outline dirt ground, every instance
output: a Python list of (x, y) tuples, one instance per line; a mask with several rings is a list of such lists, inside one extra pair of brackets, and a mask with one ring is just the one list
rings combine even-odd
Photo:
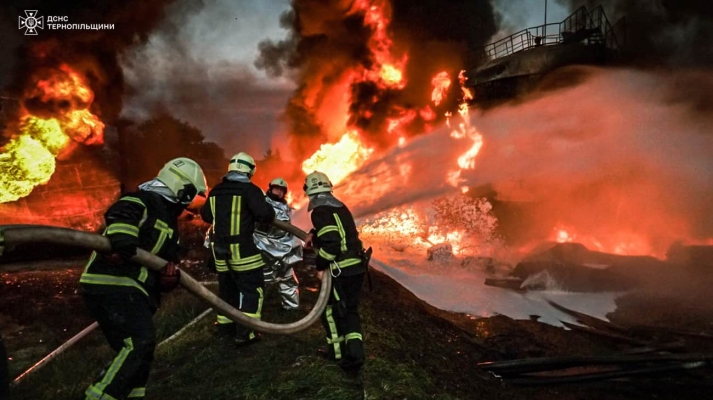
[[(661, 398), (665, 399), (702, 398), (713, 389), (713, 374), (710, 367), (682, 372), (675, 372), (610, 381), (539, 387), (516, 387), (505, 383), (477, 367), (479, 362), (539, 357), (614, 355), (638, 346), (617, 339), (563, 329), (531, 320), (516, 320), (503, 316), (480, 318), (439, 310), (421, 301), (393, 280), (373, 271), (374, 292), (365, 293), (364, 305), (380, 329), (396, 331), (402, 341), (413, 344), (402, 356), (424, 366), (444, 392), (455, 393), (459, 398), (524, 399), (639, 399)], [(78, 259), (73, 267), (66, 267), (72, 260), (44, 262), (42, 270), (2, 269), (0, 275), (0, 331), (8, 348), (11, 378), (19, 374), (35, 362), (92, 322), (84, 309), (77, 284), (83, 262)], [(699, 274), (699, 280), (682, 279), (669, 281), (668, 285), (655, 285), (619, 298), (617, 310), (607, 317), (615, 324), (626, 327), (654, 326), (713, 334), (713, 307), (708, 290), (713, 280), (709, 274)], [(683, 336), (669, 332), (647, 332), (635, 336), (636, 340), (660, 343), (677, 342), (683, 346), (682, 351), (713, 352), (713, 339), (702, 336)], [(196, 258), (195, 263), (185, 266), (189, 273), (200, 280), (212, 280), (214, 276), (202, 268), (201, 260)]]

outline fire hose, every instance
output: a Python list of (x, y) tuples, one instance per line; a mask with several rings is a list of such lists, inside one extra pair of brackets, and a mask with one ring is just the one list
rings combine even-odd
[[(181, 271), (179, 284), (192, 294), (207, 302), (217, 311), (234, 321), (264, 333), (285, 335), (299, 332), (306, 329), (319, 319), (328, 302), (332, 284), (331, 274), (322, 274), (321, 290), (315, 306), (304, 318), (293, 323), (283, 324), (270, 323), (245, 316), (241, 311), (233, 307), (206, 288), (184, 271)], [(111, 251), (111, 245), (107, 237), (96, 234), (65, 228), (37, 225), (14, 225), (4, 226), (0, 225), (0, 257), (4, 250), (9, 250), (16, 245), (47, 243), (79, 247), (103, 252)], [(159, 271), (166, 265), (167, 261), (142, 249), (137, 249), (137, 255), (131, 259), (152, 270)], [(283, 221), (275, 220), (273, 225), (302, 239), (306, 239), (307, 233), (296, 227)]]

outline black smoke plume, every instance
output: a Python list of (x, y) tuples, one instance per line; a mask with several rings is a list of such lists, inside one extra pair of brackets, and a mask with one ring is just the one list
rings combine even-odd
[[(91, 111), (96, 114), (106, 123), (112, 124), (117, 118), (121, 110), (124, 91), (124, 77), (119, 62), (122, 52), (132, 46), (145, 42), (150, 32), (164, 19), (167, 7), (173, 0), (146, 1), (140, 0), (119, 1), (103, 0), (51, 1), (24, 1), (13, 0), (3, 3), (2, 12), (6, 19), (17, 21), (18, 16), (24, 16), (24, 10), (37, 10), (39, 16), (66, 16), (69, 24), (113, 24), (114, 28), (110, 30), (54, 30), (45, 25), (44, 29), (38, 29), (37, 36), (25, 36), (18, 30), (14, 34), (18, 36), (13, 43), (15, 48), (13, 72), (4, 91), (20, 99), (32, 83), (33, 75), (42, 70), (57, 70), (61, 64), (67, 64), (85, 78), (94, 92), (94, 99)], [(62, 104), (45, 104), (32, 98), (25, 106), (35, 112), (54, 113)]]
[[(393, 41), (391, 52), (396, 58), (408, 54), (408, 63), (404, 73), (407, 84), (402, 88), (387, 88), (372, 81), (353, 81), (344, 94), (349, 95), (348, 126), (358, 129), (363, 138), (370, 144), (383, 148), (393, 143), (396, 137), (386, 135), (388, 119), (398, 118), (408, 112), (416, 115), (406, 129), (408, 134), (413, 135), (423, 132), (426, 122), (419, 111), (430, 104), (431, 78), (440, 71), (447, 70), (456, 84), (456, 74), (464, 67), (464, 60), (470, 50), (484, 45), (497, 30), (494, 13), (490, 0), (456, 0), (447, 2), (432, 0), (394, 0), (389, 1), (371, 1), (372, 4), (385, 4), (385, 9), (391, 20), (388, 32)], [(352, 12), (355, 1), (335, 1), (293, 0), (291, 9), (281, 17), (282, 26), (290, 31), (289, 37), (281, 42), (265, 41), (259, 45), (260, 55), (254, 64), (273, 76), (287, 75), (294, 79), (298, 87), (291, 98), (284, 114), (292, 139), (292, 147), (297, 157), (309, 156), (322, 143), (328, 140), (330, 118), (342, 118), (341, 110), (329, 111), (329, 105), (337, 95), (333, 92), (347, 80), (349, 72), (370, 69), (376, 61), (369, 47), (369, 39), (373, 33), (369, 25), (364, 23), (365, 13)], [(437, 115), (442, 116), (445, 110), (437, 109)]]
[(625, 17), (623, 22), (626, 33), (626, 48), (633, 62), (644, 66), (661, 65), (676, 67), (713, 67), (713, 2), (694, 0), (653, 0), (649, 1), (633, 0), (558, 0), (573, 11), (583, 5), (590, 9), (602, 5), (612, 24)]

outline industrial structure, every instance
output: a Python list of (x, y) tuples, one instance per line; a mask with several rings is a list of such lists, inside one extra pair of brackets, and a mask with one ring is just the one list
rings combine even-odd
[(544, 75), (558, 68), (570, 65), (603, 65), (618, 62), (626, 39), (624, 17), (612, 26), (601, 5), (590, 11), (583, 6), (561, 22), (544, 24), (539, 26), (527, 28), (489, 44), (471, 53), (468, 58), (471, 66), (466, 72), (467, 79), (466, 84), (475, 91), (474, 103), (482, 105), (512, 98), (535, 87)]

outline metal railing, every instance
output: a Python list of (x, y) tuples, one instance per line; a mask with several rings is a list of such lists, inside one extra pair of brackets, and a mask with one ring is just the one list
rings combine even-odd
[(552, 23), (524, 29), (509, 36), (487, 45), (482, 50), (487, 61), (503, 57), (532, 48), (570, 43), (578, 43), (603, 45), (607, 48), (614, 49), (619, 49), (620, 45), (613, 28), (600, 5), (590, 12), (586, 7), (582, 6), (560, 23)]

